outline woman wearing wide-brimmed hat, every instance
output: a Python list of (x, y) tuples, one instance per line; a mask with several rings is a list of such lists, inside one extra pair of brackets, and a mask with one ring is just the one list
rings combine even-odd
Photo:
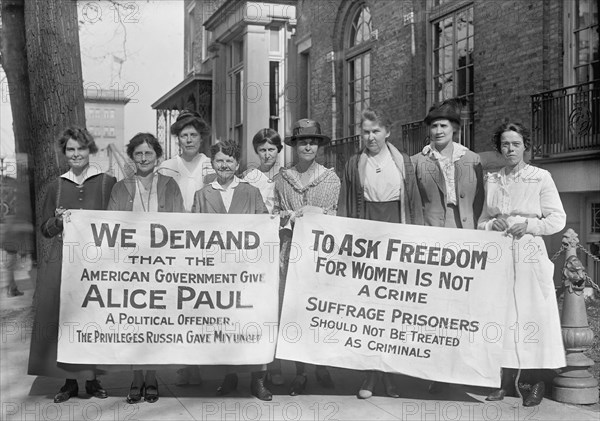
[[(281, 241), (280, 264), (280, 306), (281, 306), (287, 271), (291, 242), (291, 234), (296, 218), (308, 213), (315, 213), (335, 215), (340, 187), (340, 180), (333, 170), (325, 167), (315, 162), (319, 148), (329, 142), (330, 138), (322, 133), (319, 122), (309, 119), (301, 119), (295, 123), (292, 135), (284, 139), (285, 144), (294, 148), (298, 156), (298, 163), (289, 169), (281, 169), (279, 175), (275, 181), (275, 198), (274, 213), (280, 213), (282, 228), (280, 232)], [(296, 376), (292, 382), (289, 393), (293, 396), (303, 393), (306, 387), (307, 379), (304, 362), (296, 362)], [(315, 372), (317, 380), (321, 385), (327, 388), (334, 388), (333, 382), (327, 368), (323, 366), (317, 366)]]

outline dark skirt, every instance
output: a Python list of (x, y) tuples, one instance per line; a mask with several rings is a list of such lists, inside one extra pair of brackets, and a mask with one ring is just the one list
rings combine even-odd
[(54, 240), (50, 258), (43, 260), (39, 268), (38, 279), (35, 302), (36, 311), (32, 328), (32, 334), (29, 359), (28, 374), (60, 378), (81, 378), (92, 379), (94, 365), (69, 364), (57, 362), (57, 343), (60, 335), (73, 335), (74, 326), (59, 326), (60, 292), (62, 261), (62, 243)]
[(401, 203), (399, 199), (398, 201), (382, 202), (373, 202), (365, 201), (365, 219), (376, 221), (394, 223), (401, 223)]

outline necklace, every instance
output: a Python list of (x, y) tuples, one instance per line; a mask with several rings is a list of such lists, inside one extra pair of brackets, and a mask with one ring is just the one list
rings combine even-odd
[(377, 155), (370, 156), (370, 158), (372, 163), (375, 168), (375, 172), (377, 173), (381, 173), (383, 168), (387, 165), (388, 162), (387, 155), (382, 156), (384, 157), (379, 156), (383, 154), (379, 154)]
[(144, 198), (142, 194), (143, 183), (140, 181), (139, 177), (136, 177), (136, 181), (138, 185), (137, 188), (140, 197), (140, 201), (142, 205), (143, 211), (144, 212), (150, 212), (150, 200), (152, 192), (153, 183), (153, 179), (150, 183), (150, 185), (148, 191), (147, 207), (146, 209), (146, 204), (144, 202)]

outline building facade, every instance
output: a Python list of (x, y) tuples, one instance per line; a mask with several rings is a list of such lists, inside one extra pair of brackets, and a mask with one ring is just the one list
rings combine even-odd
[(85, 90), (84, 102), (87, 128), (94, 137), (97, 145), (100, 150), (106, 149), (109, 144), (115, 144), (119, 150), (124, 151), (125, 146), (124, 131), (124, 109), (129, 100), (125, 95), (124, 91), (120, 90), (106, 89), (88, 89)]
[[(598, 5), (594, 0), (572, 0), (561, 2), (537, 0), (338, 0), (316, 1), (304, 0), (297, 3), (297, 27), (292, 41), (297, 47), (297, 80), (308, 91), (308, 100), (302, 103), (294, 117), (307, 114), (319, 119), (334, 140), (326, 156), (326, 162), (340, 170), (349, 154), (360, 149), (359, 131), (360, 111), (367, 106), (386, 109), (394, 121), (391, 141), (411, 155), (420, 151), (426, 142), (426, 132), (422, 120), (432, 104), (453, 97), (464, 98), (462, 143), (481, 155), (485, 166), (493, 170), (500, 162), (490, 142), (494, 129), (506, 119), (523, 122), (532, 129), (533, 147), (530, 156), (532, 163), (550, 171), (559, 190), (568, 217), (567, 226), (579, 233), (581, 243), (597, 255), (600, 244), (600, 74), (598, 50)], [(547, 240), (549, 253), (560, 249), (561, 234), (556, 234)], [(589, 274), (600, 275), (599, 266), (586, 256), (580, 256), (587, 261)]]
[(290, 40), (295, 23), (296, 1), (283, 0), (259, 2), (224, 0), (223, 1), (185, 1), (184, 56), (185, 80), (153, 104), (153, 108), (157, 109), (157, 123), (160, 139), (164, 139), (170, 157), (177, 152), (176, 142), (167, 132), (180, 110), (188, 108), (198, 111), (212, 127), (212, 139), (231, 139), (239, 142), (242, 150), (241, 166), (246, 167), (258, 164), (258, 159), (252, 147), (252, 138), (259, 129), (269, 127), (283, 132), (291, 113), (285, 92), (290, 66), (288, 60), (291, 55), (289, 50)]
[[(290, 133), (293, 121), (305, 117), (317, 119), (333, 140), (320, 159), (340, 171), (349, 155), (360, 149), (360, 111), (367, 106), (385, 109), (394, 122), (390, 140), (410, 155), (419, 152), (425, 144), (427, 135), (423, 119), (432, 104), (454, 96), (464, 100), (461, 142), (479, 154), (489, 170), (502, 164), (491, 143), (492, 131), (507, 118), (531, 126), (533, 146), (529, 156), (533, 164), (551, 171), (568, 215), (567, 225), (579, 233), (581, 244), (597, 254), (600, 243), (600, 76), (598, 48), (598, 8), (596, 0), (305, 0), (270, 2), (188, 0), (186, 4), (186, 80), (171, 93), (181, 100), (167, 112), (172, 113), (191, 104), (212, 122), (213, 139), (230, 138), (240, 141), (244, 150), (243, 166), (257, 162), (251, 147), (252, 134), (261, 127), (273, 127), (283, 135)], [(187, 82), (201, 79), (210, 93), (200, 105), (192, 89), (181, 91)], [(560, 248), (560, 234), (548, 239), (548, 248), (551, 253)], [(592, 260), (587, 259), (589, 273), (600, 275)], [(284, 165), (294, 162), (289, 152), (282, 157)]]
[(91, 164), (99, 166), (102, 170), (110, 173), (121, 179), (125, 174), (125, 168), (127, 160), (124, 155), (126, 143), (124, 132), (124, 118), (125, 106), (129, 101), (123, 90), (103, 89), (88, 88), (84, 91), (84, 103), (87, 129), (93, 136), (99, 151), (95, 156), (91, 157)]

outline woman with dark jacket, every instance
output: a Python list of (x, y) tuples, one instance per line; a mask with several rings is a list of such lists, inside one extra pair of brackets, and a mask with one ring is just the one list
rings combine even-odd
[[(244, 180), (239, 179), (235, 174), (238, 170), (241, 151), (237, 143), (229, 141), (221, 141), (211, 146), (211, 162), (217, 177), (213, 182), (208, 184), (200, 190), (196, 192), (191, 212), (206, 213), (231, 214), (264, 214), (268, 213), (259, 189), (253, 186)], [(238, 369), (247, 368), (252, 369), (251, 380), (251, 394), (264, 401), (272, 401), (272, 392), (265, 386), (266, 374), (266, 365), (254, 365), (242, 367), (238, 366)], [(239, 378), (235, 372), (230, 372), (225, 377), (222, 383), (216, 391), (219, 396), (228, 394), (237, 388)]]
[(139, 133), (132, 138), (127, 146), (127, 154), (135, 162), (136, 172), (133, 176), (123, 179), (114, 186), (110, 198), (108, 210), (152, 212), (184, 212), (183, 199), (180, 189), (173, 178), (154, 172), (158, 160), (162, 155), (162, 148), (156, 138), (151, 133)]
[(457, 100), (451, 99), (432, 107), (424, 120), (429, 130), (429, 144), (424, 147), (422, 151), (412, 157), (423, 208), (424, 225), (442, 227), (476, 229), (478, 219), (482, 211), (484, 198), (483, 173), (480, 157), (458, 142), (461, 124), (460, 105)]
[[(413, 166), (408, 155), (400, 151), (387, 141), (390, 134), (391, 122), (380, 110), (366, 109), (362, 115), (363, 137), (366, 147), (348, 160), (341, 180), (342, 186), (340, 191), (337, 214), (344, 217), (423, 225), (423, 215), (420, 197), (415, 178)], [(385, 184), (381, 184), (380, 180), (385, 180)]]
[(38, 270), (39, 278), (37, 284), (34, 321), (29, 360), (28, 374), (62, 378), (67, 380), (53, 399), (55, 403), (61, 403), (79, 394), (77, 378), (87, 378), (85, 389), (88, 394), (98, 398), (107, 398), (107, 393), (95, 377), (95, 367), (90, 365), (76, 365), (57, 362), (57, 344), (59, 333), (60, 292), (62, 269), (62, 244), (63, 218), (70, 209), (104, 210), (107, 206), (111, 190), (116, 181), (114, 177), (102, 172), (96, 167), (90, 165), (90, 154), (96, 153), (98, 149), (92, 136), (86, 129), (77, 127), (68, 127), (58, 140), (59, 147), (67, 160), (69, 170), (52, 183), (47, 190), (42, 211), (41, 233), (52, 241), (45, 250), (44, 257)]
[[(338, 206), (338, 216), (394, 223), (423, 224), (421, 201), (416, 183), (412, 165), (408, 156), (398, 151), (388, 140), (392, 123), (381, 111), (368, 108), (362, 112), (361, 135), (366, 146), (363, 150), (349, 159), (343, 174)], [(369, 371), (358, 393), (360, 399), (370, 398), (381, 374), (376, 371)], [(384, 373), (383, 380), (386, 392), (391, 397), (399, 397), (393, 382), (392, 374)]]
[[(416, 176), (423, 207), (424, 224), (428, 226), (471, 229), (476, 229), (478, 219), (482, 211), (484, 198), (483, 173), (480, 157), (458, 142), (461, 125), (460, 111), (461, 105), (457, 99), (450, 99), (431, 107), (424, 121), (428, 128), (429, 144), (420, 152), (411, 158), (415, 167)], [(430, 393), (440, 393), (446, 383), (432, 382), (429, 388)]]
[[(108, 210), (144, 212), (185, 212), (183, 198), (177, 183), (170, 177), (156, 173), (155, 169), (163, 152), (158, 140), (151, 133), (138, 133), (129, 142), (126, 150), (129, 157), (134, 161), (136, 168), (136, 173), (132, 176), (118, 182), (114, 187), (111, 193)], [(131, 404), (139, 402), (144, 397), (146, 402), (153, 403), (159, 399), (159, 394), (155, 367), (134, 366), (133, 378), (126, 401)], [(146, 371), (145, 377), (143, 371), (144, 367)]]

